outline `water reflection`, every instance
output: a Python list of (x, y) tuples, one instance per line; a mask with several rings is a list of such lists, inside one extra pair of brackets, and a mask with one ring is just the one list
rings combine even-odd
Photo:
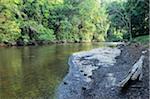
[(67, 63), (68, 57), (71, 53), (83, 50), (88, 50), (93, 48), (98, 47), (104, 46), (104, 44), (88, 44), (84, 43), (86, 44), (64, 44), (47, 46), (31, 47), (10, 48), (0, 48), (0, 99), (11, 99), (22, 98), (20, 99), (27, 98), (36, 98), (34, 99), (39, 98), (45, 99), (46, 98), (55, 99), (55, 91), (57, 87), (62, 80), (66, 73), (68, 69)]

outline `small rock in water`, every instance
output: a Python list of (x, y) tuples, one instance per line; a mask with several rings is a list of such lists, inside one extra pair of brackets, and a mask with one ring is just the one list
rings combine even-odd
[(119, 55), (118, 57), (115, 57), (115, 59), (119, 59)]
[(92, 79), (92, 76), (89, 76), (87, 77)]
[(64, 81), (64, 85), (67, 85), (69, 83), (65, 82)]
[(86, 90), (86, 88), (84, 87), (82, 87), (82, 90)]
[(83, 70), (80, 70), (80, 72), (83, 72)]

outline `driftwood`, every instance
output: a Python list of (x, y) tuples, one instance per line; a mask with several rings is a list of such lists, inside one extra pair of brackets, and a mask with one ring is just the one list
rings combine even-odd
[(133, 66), (129, 71), (129, 72), (126, 77), (126, 78), (122, 80), (119, 84), (119, 87), (124, 87), (126, 83), (130, 80), (138, 80), (136, 79), (141, 80), (142, 78), (142, 74), (143, 76), (142, 71), (142, 66), (144, 57), (143, 54), (140, 58)]

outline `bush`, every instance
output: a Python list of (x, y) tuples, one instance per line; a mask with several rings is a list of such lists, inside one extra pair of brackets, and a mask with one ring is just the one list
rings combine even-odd
[(0, 23), (0, 42), (9, 42), (7, 43), (11, 42), (15, 42), (18, 38), (20, 35), (20, 29), (17, 23), (14, 21), (7, 20), (7, 21)]
[(111, 31), (111, 35), (108, 36), (109, 41), (122, 41), (123, 39), (123, 32), (120, 30), (113, 29), (113, 31)]
[(41, 25), (39, 26), (38, 35), (38, 40), (47, 41), (54, 41), (55, 39), (54, 31), (51, 29), (46, 28)]
[(55, 39), (54, 33), (52, 29), (49, 29), (45, 27), (41, 24), (38, 24), (34, 21), (30, 20), (28, 21), (23, 21), (21, 25), (21, 28), (22, 32), (21, 30), (22, 37), (20, 37), (24, 40), (23, 41), (27, 40), (25, 41), (35, 40), (50, 41), (56, 40)]

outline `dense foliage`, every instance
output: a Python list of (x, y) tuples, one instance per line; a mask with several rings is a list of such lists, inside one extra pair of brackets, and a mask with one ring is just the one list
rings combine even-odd
[(149, 0), (128, 0), (128, 1), (125, 7), (130, 16), (131, 24), (131, 28), (132, 36), (135, 37), (142, 35), (148, 35), (149, 33)]
[(149, 0), (127, 0), (126, 2), (121, 0), (117, 0), (109, 4), (108, 5), (107, 10), (109, 14), (109, 19), (111, 22), (109, 32), (110, 34), (109, 39), (121, 40), (122, 39), (128, 39), (132, 40), (132, 38), (134, 38), (138, 36), (144, 35), (148, 35), (149, 33), (149, 14), (148, 16), (149, 10)]
[(149, 20), (148, 11), (148, 4), (149, 4), (148, 0), (129, 0), (126, 2), (123, 0), (115, 0), (109, 3), (104, 0), (0, 0), (0, 42), (9, 43), (17, 43), (23, 45), (33, 43), (37, 43), (46, 41), (57, 42), (55, 41), (62, 42), (80, 42), (103, 41), (108, 40), (117, 41), (132, 38), (137, 36), (142, 35), (148, 34), (148, 18)]

